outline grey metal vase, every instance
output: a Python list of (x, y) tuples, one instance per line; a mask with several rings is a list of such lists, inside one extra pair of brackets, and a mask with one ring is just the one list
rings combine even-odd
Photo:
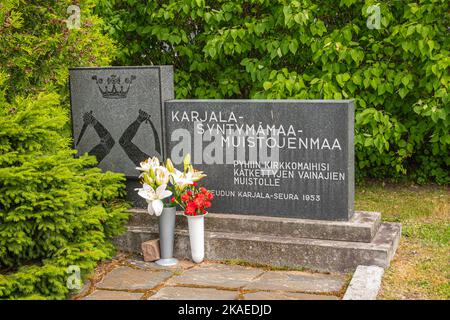
[(160, 254), (161, 259), (155, 263), (162, 266), (171, 266), (177, 264), (178, 260), (173, 257), (174, 239), (175, 224), (176, 214), (176, 207), (164, 207), (164, 208), (159, 218)]

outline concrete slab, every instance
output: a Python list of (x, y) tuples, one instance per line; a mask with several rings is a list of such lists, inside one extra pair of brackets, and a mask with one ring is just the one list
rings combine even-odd
[(381, 287), (381, 283), (384, 272), (383, 268), (376, 266), (358, 266), (355, 272), (344, 296), (342, 300), (375, 300)]
[(175, 285), (187, 285), (222, 288), (239, 288), (249, 284), (254, 279), (264, 271), (258, 269), (218, 264), (211, 264), (209, 265), (203, 265), (186, 271), (182, 274), (178, 276), (175, 276), (168, 281), (168, 284)]
[[(388, 266), (397, 248), (401, 233), (401, 225), (394, 223), (383, 223), (372, 243), (335, 241), (286, 237), (262, 236), (245, 234), (210, 232), (205, 232), (205, 258), (212, 260), (241, 259), (251, 262), (278, 266), (305, 267), (321, 271), (342, 272), (353, 272), (358, 265), (377, 265), (383, 267)], [(122, 250), (134, 252), (138, 252), (141, 242), (158, 235), (144, 227), (128, 227), (129, 231), (119, 238), (116, 242)], [(186, 230), (176, 231), (175, 240), (175, 256), (179, 258), (190, 258), (189, 236)]]
[(339, 292), (345, 284), (345, 277), (343, 276), (318, 274), (313, 274), (301, 272), (289, 271), (268, 271), (263, 274), (257, 279), (244, 287), (244, 290), (277, 290), (301, 292), (320, 293), (330, 293)]
[(125, 290), (144, 290), (151, 289), (155, 287), (170, 277), (173, 273), (166, 271), (154, 271), (154, 272), (136, 269), (128, 267), (118, 267), (106, 275), (102, 281), (95, 286), (98, 288), (102, 289)]
[[(241, 232), (205, 232), (205, 259), (218, 261), (232, 259), (244, 260), (249, 262), (276, 266), (303, 267), (319, 271), (336, 272), (354, 272), (358, 265), (376, 265), (382, 267), (388, 267), (394, 255), (399, 244), (401, 233), (401, 225), (397, 223), (381, 223), (371, 242), (353, 241), (342, 241), (306, 238), (286, 235), (282, 236)], [(129, 252), (140, 252), (141, 243), (158, 237), (158, 233), (153, 226), (143, 225), (130, 225), (127, 232), (114, 240), (120, 249)], [(190, 259), (190, 247), (188, 230), (178, 229), (175, 232), (175, 246), (174, 251), (175, 257)], [(361, 223), (365, 223), (364, 218), (360, 216)], [(176, 219), (183, 220), (184, 216)], [(205, 224), (208, 225), (208, 217)], [(272, 217), (264, 218), (277, 219)]]
[[(378, 212), (366, 212), (360, 211), (355, 213), (350, 221), (329, 221), (289, 218), (274, 217), (247, 215), (229, 214), (214, 214), (210, 213), (205, 221), (205, 230), (215, 232), (226, 232), (251, 234), (260, 235), (286, 236), (303, 238), (364, 242), (370, 242), (376, 234), (381, 221), (381, 214)], [(129, 210), (131, 217), (128, 224), (131, 226), (146, 226), (151, 227), (157, 233), (158, 218), (148, 214), (145, 210), (136, 208)], [(175, 226), (179, 230), (187, 230), (187, 220), (179, 211)]]
[(238, 291), (221, 290), (210, 288), (203, 288), (181, 287), (165, 287), (160, 290), (155, 294), (147, 300), (233, 300), (237, 299), (238, 295)]
[(135, 293), (123, 291), (98, 290), (96, 290), (91, 294), (83, 298), (83, 300), (138, 300), (144, 295), (141, 293)]

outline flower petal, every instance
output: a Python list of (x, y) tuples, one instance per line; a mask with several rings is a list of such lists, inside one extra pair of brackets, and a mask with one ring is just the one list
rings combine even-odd
[(152, 206), (156, 216), (160, 216), (164, 207), (164, 205), (162, 201), (158, 199), (158, 200), (151, 201), (153, 202), (151, 204)]
[(150, 194), (148, 194), (150, 193), (142, 189), (141, 188), (138, 192), (138, 195), (145, 199), (150, 200), (152, 200), (152, 198)]
[(159, 196), (160, 199), (163, 199), (168, 197), (172, 195), (172, 191), (168, 190), (164, 190)]
[(148, 212), (151, 216), (152, 215), (155, 213), (152, 206), (152, 202), (148, 203), (148, 208), (147, 206)]
[(167, 185), (165, 184), (160, 185), (159, 187), (157, 187), (156, 191), (156, 195), (157, 195), (159, 199), (163, 199), (159, 196), (165, 191)]

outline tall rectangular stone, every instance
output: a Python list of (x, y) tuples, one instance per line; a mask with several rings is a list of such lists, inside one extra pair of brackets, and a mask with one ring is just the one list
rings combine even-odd
[(163, 101), (173, 98), (173, 71), (172, 66), (144, 66), (140, 67), (74, 68), (70, 69), (71, 107), (72, 111), (74, 144), (79, 154), (88, 153), (96, 156), (101, 169), (124, 173), (128, 177), (137, 177), (139, 173), (135, 168), (142, 161), (149, 156), (163, 157), (163, 152), (165, 143), (163, 132), (164, 125), (163, 108)]
[(165, 144), (163, 131), (164, 126), (163, 107), (163, 101), (174, 98), (173, 71), (173, 66), (141, 66), (137, 67), (70, 68), (70, 82), (72, 123), (74, 146), (80, 155), (86, 153), (96, 156), (101, 169), (123, 173), (127, 176), (130, 199), (136, 198), (132, 190), (137, 184), (137, 177), (139, 173), (136, 169), (139, 163), (150, 156), (164, 157)]

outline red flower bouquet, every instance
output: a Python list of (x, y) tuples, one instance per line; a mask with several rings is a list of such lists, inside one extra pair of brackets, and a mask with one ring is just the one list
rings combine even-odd
[(191, 187), (187, 188), (185, 192), (180, 196), (178, 201), (175, 197), (171, 200), (180, 205), (184, 210), (184, 214), (187, 216), (198, 216), (207, 214), (207, 208), (211, 207), (211, 201), (213, 198), (213, 194), (203, 187), (198, 187), (197, 183), (194, 183)]

